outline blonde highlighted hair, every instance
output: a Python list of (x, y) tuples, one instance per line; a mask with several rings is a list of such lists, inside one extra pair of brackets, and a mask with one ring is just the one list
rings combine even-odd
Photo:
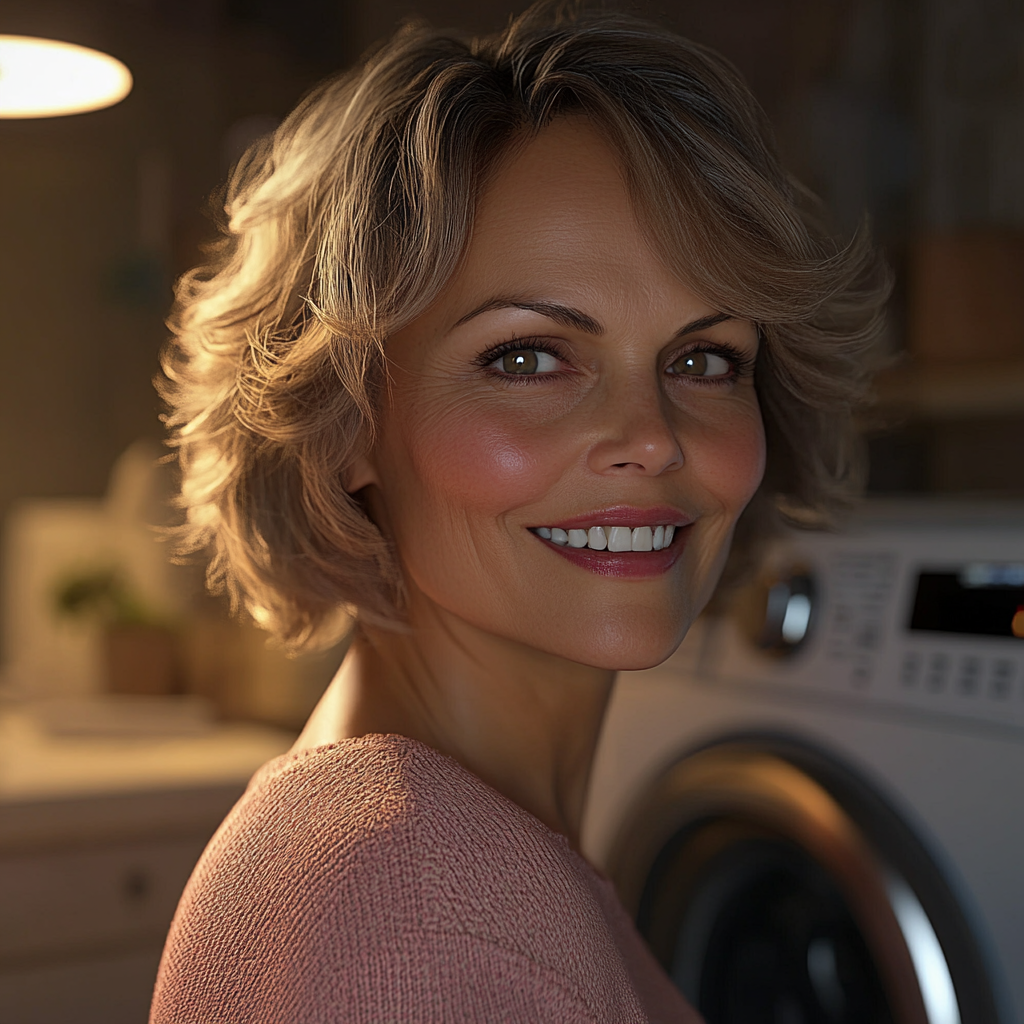
[(256, 144), (235, 169), (226, 193), (224, 235), (208, 263), (180, 279), (159, 388), (169, 408), (166, 419), (182, 470), (182, 550), (210, 552), (208, 580), (293, 647), (329, 640), (343, 608), (376, 623), (400, 621), (401, 584), (395, 556), (356, 498), (342, 488), (343, 471), (373, 440), (388, 337), (425, 310), (453, 274), (469, 237), (475, 204), (489, 169), (509, 147), (563, 114), (585, 115), (619, 153), (641, 225), (661, 256), (707, 304), (757, 325), (763, 340), (755, 375), (769, 445), (766, 478), (737, 529), (733, 566), (743, 562), (778, 510), (800, 519), (821, 518), (850, 495), (859, 467), (851, 411), (866, 396), (868, 353), (877, 333), (890, 279), (863, 232), (841, 245), (819, 225), (812, 199), (782, 170), (764, 114), (731, 64), (704, 48), (625, 15), (540, 4), (495, 36), (476, 40), (409, 25), (361, 66), (316, 87), (271, 137)]

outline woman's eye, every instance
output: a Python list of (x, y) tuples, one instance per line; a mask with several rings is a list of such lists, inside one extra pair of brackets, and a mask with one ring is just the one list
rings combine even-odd
[(558, 360), (554, 356), (547, 352), (530, 349), (507, 351), (490, 365), (506, 374), (515, 375), (531, 375), (556, 371), (558, 367)]
[(674, 375), (683, 375), (703, 377), (719, 377), (726, 376), (731, 372), (732, 367), (727, 359), (713, 352), (698, 351), (688, 353), (680, 357), (668, 367), (668, 372)]

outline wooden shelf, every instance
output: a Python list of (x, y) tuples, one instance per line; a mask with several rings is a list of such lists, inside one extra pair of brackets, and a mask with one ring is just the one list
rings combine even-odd
[(875, 384), (881, 412), (916, 419), (950, 419), (1024, 415), (1024, 359), (1011, 362), (983, 362), (972, 365), (968, 361), (930, 364), (914, 362), (908, 359), (886, 369), (877, 376)]

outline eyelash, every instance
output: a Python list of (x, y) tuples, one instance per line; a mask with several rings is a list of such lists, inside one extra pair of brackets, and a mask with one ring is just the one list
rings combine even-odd
[[(754, 370), (756, 359), (727, 344), (717, 343), (697, 343), (694, 347), (674, 353), (665, 365), (665, 370), (684, 356), (699, 353), (718, 355), (729, 363), (733, 369), (730, 374), (718, 377), (705, 377), (693, 375), (675, 374), (670, 376), (684, 377), (703, 386), (716, 386), (750, 376)], [(483, 351), (474, 361), (481, 369), (488, 370), (497, 359), (510, 352), (523, 351), (534, 351), (546, 353), (563, 362), (569, 361), (560, 347), (548, 339), (514, 338)], [(492, 375), (506, 382), (518, 385), (525, 384), (535, 384), (563, 375), (559, 372), (551, 373), (514, 375), (492, 370)]]
[(683, 377), (702, 386), (714, 386), (748, 377), (753, 374), (757, 357), (751, 356), (728, 344), (722, 343), (697, 343), (691, 348), (685, 348), (674, 354), (666, 362), (664, 370), (687, 355), (705, 353), (719, 356), (728, 362), (732, 369), (728, 375), (712, 377), (678, 374), (669, 375), (676, 377)]
[[(487, 349), (476, 358), (475, 362), (481, 369), (488, 370), (493, 362), (510, 352), (523, 351), (533, 351), (546, 353), (563, 362), (569, 361), (560, 347), (548, 340), (512, 337), (512, 339)], [(538, 384), (546, 380), (563, 376), (562, 372), (538, 374), (506, 374), (496, 370), (491, 370), (490, 375), (510, 384), (519, 385)]]

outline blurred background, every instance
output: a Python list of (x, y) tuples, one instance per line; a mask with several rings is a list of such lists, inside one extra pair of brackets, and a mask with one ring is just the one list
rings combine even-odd
[[(93, 47), (120, 58), (135, 76), (131, 95), (108, 109), (65, 117), (0, 120), (0, 575), (2, 586), (0, 762), (0, 903), (0, 1008), (9, 1024), (63, 1020), (142, 1021), (166, 923), (192, 861), (257, 764), (286, 749), (342, 657), (343, 648), (295, 660), (266, 648), (258, 631), (231, 622), (220, 603), (203, 595), (201, 571), (169, 567), (150, 527), (165, 522), (173, 470), (161, 465), (159, 404), (152, 388), (174, 279), (197, 261), (201, 244), (214, 236), (210, 200), (249, 141), (271, 130), (315, 81), (353, 61), (410, 15), (476, 32), (494, 30), (527, 5), (498, 0), (2, 0), (0, 33), (50, 37)], [(738, 65), (773, 121), (788, 165), (830, 206), (840, 230), (852, 231), (866, 214), (898, 275), (886, 338), (892, 364), (878, 377), (878, 405), (864, 425), (871, 452), (870, 492), (877, 495), (1017, 496), (1024, 491), (1024, 15), (1018, 0), (669, 0), (619, 5), (717, 49)], [(48, 923), (39, 919), (41, 892), (63, 907)]]

